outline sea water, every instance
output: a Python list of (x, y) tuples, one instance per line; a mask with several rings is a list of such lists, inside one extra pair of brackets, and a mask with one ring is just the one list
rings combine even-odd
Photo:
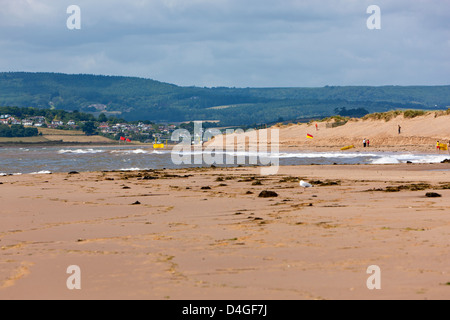
[[(6, 147), (0, 148), (0, 175), (21, 174), (43, 174), (76, 171), (81, 172), (92, 171), (137, 170), (210, 166), (210, 164), (194, 165), (175, 165), (172, 160), (171, 150), (156, 150), (142, 146), (104, 146), (100, 147), (34, 147), (20, 148)], [(227, 156), (248, 158), (256, 156), (260, 159), (277, 159), (280, 165), (308, 165), (315, 164), (319, 165), (342, 164), (394, 164), (410, 162), (415, 163), (438, 163), (450, 158), (449, 154), (430, 154), (383, 152), (303, 152), (254, 153), (242, 152), (220, 152), (216, 155), (222, 155), (225, 161)], [(238, 166), (236, 162), (218, 166)], [(188, 152), (186, 155), (194, 157), (198, 152)]]

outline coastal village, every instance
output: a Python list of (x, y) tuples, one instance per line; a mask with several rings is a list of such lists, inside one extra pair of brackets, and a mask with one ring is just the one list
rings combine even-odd
[[(138, 137), (142, 140), (146, 140), (151, 141), (155, 139), (161, 139), (170, 136), (172, 132), (178, 128), (178, 126), (174, 124), (156, 124), (147, 122), (127, 123), (122, 123), (98, 122), (98, 126), (97, 129), (99, 134), (113, 137), (122, 135)], [(64, 130), (78, 130), (87, 121), (80, 121), (70, 120), (65, 122), (56, 118), (49, 122), (44, 116), (38, 116), (22, 118), (17, 117), (7, 114), (0, 114), (0, 124), (9, 125), (21, 125), (28, 127), (46, 128)]]
[[(46, 121), (45, 117), (41, 116), (32, 117), (24, 119), (20, 119), (15, 117), (8, 114), (3, 114), (1, 115), (0, 116), (0, 124), (9, 125), (22, 125), (26, 126), (43, 127), (45, 123), (46, 125)], [(47, 126), (49, 127), (54, 124), (48, 124)], [(61, 125), (65, 124), (61, 122), (63, 124), (59, 124)]]
[(23, 119), (12, 116), (8, 114), (0, 115), (0, 124), (9, 125), (20, 125), (32, 127), (44, 127), (56, 129), (56, 128), (63, 127), (62, 129), (74, 129), (78, 126), (74, 120), (70, 120), (66, 123), (60, 120), (56, 119), (50, 122), (48, 122), (44, 116), (40, 116), (28, 117)]

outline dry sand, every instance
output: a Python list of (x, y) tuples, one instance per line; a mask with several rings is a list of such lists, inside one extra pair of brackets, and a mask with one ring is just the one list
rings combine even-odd
[[(317, 122), (319, 130), (316, 130), (315, 122), (308, 124), (292, 124), (272, 127), (272, 129), (279, 129), (279, 143), (274, 143), (269, 134), (268, 140), (264, 136), (258, 135), (258, 143), (267, 143), (277, 147), (281, 150), (292, 151), (304, 150), (319, 151), (337, 151), (346, 146), (354, 145), (355, 149), (350, 150), (368, 150), (363, 147), (363, 139), (369, 139), (371, 151), (391, 151), (436, 152), (436, 141), (448, 143), (450, 139), (450, 115), (435, 117), (435, 112), (429, 112), (424, 116), (420, 116), (411, 119), (405, 118), (401, 115), (388, 121), (380, 120), (371, 120), (353, 119), (342, 126), (331, 128), (330, 126), (334, 121)], [(234, 143), (242, 147), (242, 140), (237, 140), (237, 135), (230, 135), (229, 140), (216, 138), (214, 144), (228, 146), (236, 139)], [(250, 141), (257, 141), (247, 138), (247, 145), (254, 146)], [(313, 135), (314, 139), (306, 139), (307, 134)], [(397, 133), (399, 124), (401, 128), (401, 134)], [(247, 137), (251, 137), (253, 133), (246, 133)]]
[[(258, 168), (160, 170), (153, 172), (125, 172), (8, 176), (0, 179), (0, 299), (270, 299), (450, 299), (450, 164), (416, 165), (311, 166), (282, 167), (276, 176), (260, 176)], [(70, 264), (81, 267), (81, 290), (67, 290), (67, 268)], [(371, 264), (381, 267), (381, 290), (369, 290), (365, 284), (369, 276), (366, 271)], [(316, 180), (314, 188), (304, 189), (298, 185), (298, 179)], [(261, 199), (258, 194), (264, 190), (275, 191), (279, 197)], [(397, 192), (385, 192), (388, 186), (404, 186)], [(441, 198), (427, 198), (426, 192), (438, 192)]]

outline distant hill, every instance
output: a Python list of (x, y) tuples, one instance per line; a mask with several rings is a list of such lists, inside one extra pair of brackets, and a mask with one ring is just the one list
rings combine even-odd
[(52, 73), (37, 73), (12, 72), (0, 74), (0, 106), (54, 108), (69, 111), (77, 110), (97, 114), (101, 112), (128, 120), (144, 120), (176, 122), (199, 120), (220, 120), (222, 125), (247, 125), (316, 117), (324, 117), (345, 111), (345, 116), (351, 116), (353, 111), (359, 117), (364, 113), (381, 112), (397, 109), (446, 109), (450, 104), (450, 86), (414, 86), (352, 87), (348, 86), (340, 87), (329, 86), (320, 88), (217, 88), (183, 87), (148, 79), (128, 77), (90, 75), (72, 75)]

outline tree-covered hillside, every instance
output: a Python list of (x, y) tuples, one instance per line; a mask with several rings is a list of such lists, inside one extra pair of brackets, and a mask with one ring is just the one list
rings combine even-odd
[(71, 75), (51, 73), (15, 73), (0, 73), (0, 105), (59, 109), (69, 111), (77, 110), (84, 112), (98, 113), (102, 112), (129, 120), (151, 120), (157, 122), (165, 121), (176, 122), (198, 120), (220, 120), (222, 125), (245, 125), (303, 118), (329, 116), (335, 114), (335, 110), (344, 110), (351, 115), (351, 110), (374, 112), (381, 112), (399, 108), (418, 109), (446, 109), (450, 104), (450, 86), (430, 86), (402, 87), (396, 86), (374, 87), (337, 87), (311, 88), (213, 88), (183, 87), (142, 78), (88, 75)]

